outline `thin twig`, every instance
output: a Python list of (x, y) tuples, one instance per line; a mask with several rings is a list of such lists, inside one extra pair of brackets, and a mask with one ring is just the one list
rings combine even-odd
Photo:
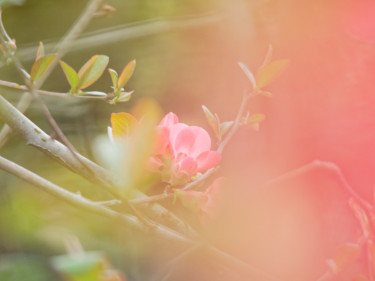
[[(91, 169), (86, 166), (84, 162), (81, 162), (80, 158), (76, 155), (77, 151), (75, 148), (62, 131), (53, 117), (44, 101), (40, 97), (36, 91), (40, 84), (38, 86), (34, 84), (34, 82), (30, 79), (29, 75), (25, 70), (22, 64), (19, 59), (15, 56), (11, 49), (6, 43), (4, 36), (6, 33), (5, 28), (0, 34), (0, 40), (6, 51), (9, 56), (11, 57), (14, 64), (21, 77), (23, 78), (27, 88), (32, 95), (34, 99), (38, 102), (45, 117), (51, 127), (57, 135), (58, 137), (68, 148), (73, 157), (80, 161), (83, 169)], [(1, 12), (0, 12), (0, 20), (2, 23)], [(47, 74), (45, 72), (40, 79)], [(56, 57), (55, 59), (54, 63), (56, 61)]]
[[(74, 41), (74, 49), (71, 50), (72, 52), (79, 51), (106, 46), (111, 46), (117, 43), (149, 36), (151, 36), (166, 32), (178, 31), (188, 29), (199, 28), (203, 26), (216, 24), (224, 19), (224, 15), (218, 13), (215, 11), (213, 12), (188, 15), (188, 16), (168, 18), (164, 17), (160, 17), (118, 25), (106, 28), (98, 29), (94, 31), (84, 33)], [(37, 42), (27, 44), (31, 47), (26, 46), (18, 50), (17, 53), (20, 58), (25, 61), (30, 61), (34, 59), (37, 48)], [(46, 50), (52, 50), (56, 49), (56, 43), (51, 40), (46, 40), (49, 41), (44, 44)]]
[(182, 190), (188, 190), (196, 187), (203, 182), (208, 178), (215, 172), (216, 172), (218, 168), (216, 167), (214, 168), (212, 168), (207, 171), (197, 179), (196, 180), (192, 182), (187, 184), (187, 185), (182, 188)]
[(262, 189), (263, 188), (289, 180), (306, 174), (314, 170), (323, 170), (333, 172), (336, 178), (343, 186), (349, 193), (352, 196), (367, 210), (373, 210), (373, 206), (359, 195), (354, 189), (348, 182), (344, 176), (341, 170), (334, 162), (323, 161), (316, 160), (312, 162), (296, 169), (288, 172), (267, 182), (266, 184), (262, 185)]
[[(75, 97), (73, 98), (88, 99), (99, 99), (103, 100), (107, 98), (103, 96), (99, 96), (79, 95), (74, 95), (74, 97), (71, 93), (67, 92), (63, 93), (61, 92), (57, 92), (42, 90), (36, 90), (35, 88), (35, 92), (41, 95), (62, 98), (70, 98)], [(16, 90), (18, 90), (24, 92), (28, 92), (29, 90), (27, 86), (12, 82), (1, 80), (0, 81), (0, 86), (2, 86)]]
[(244, 90), (242, 99), (239, 110), (236, 117), (234, 122), (226, 136), (221, 142), (217, 150), (217, 152), (222, 153), (225, 147), (236, 132), (239, 127), (241, 122), (241, 118), (243, 117), (244, 111), (247, 104), (248, 100), (251, 95), (252, 94), (249, 94), (247, 90)]
[[(56, 50), (57, 51), (55, 60), (53, 60), (49, 67), (46, 71), (38, 80), (35, 84), (35, 90), (38, 90), (49, 76), (55, 67), (57, 66), (58, 62), (64, 55), (68, 51), (71, 46), (73, 41), (77, 38), (82, 31), (88, 24), (93, 16), (96, 10), (98, 10), (100, 4), (102, 0), (90, 0), (85, 9), (76, 22), (74, 23), (72, 27), (58, 44)], [(24, 93), (19, 102), (17, 107), (22, 113), (25, 112), (31, 103), (32, 99), (31, 95), (28, 93)], [(9, 138), (9, 134), (11, 133), (11, 129), (6, 125), (4, 125), (0, 132), (0, 148), (6, 143)], [(4, 35), (9, 37), (4, 29), (6, 35)]]
[[(71, 156), (68, 149), (62, 144), (56, 140), (52, 139), (44, 132), (19, 111), (5, 99), (0, 94), (0, 119), (6, 122), (16, 131), (31, 145), (36, 147), (41, 150), (49, 156), (63, 164), (72, 170), (93, 182), (98, 182), (98, 177), (103, 179), (99, 182), (105, 185), (108, 190), (116, 194), (117, 192), (115, 181), (103, 168), (94, 163), (77, 153), (81, 160), (90, 167), (94, 174), (87, 174), (82, 168), (81, 163)], [(190, 234), (193, 234), (182, 221), (178, 219), (175, 215), (158, 204), (151, 204), (148, 209), (157, 217), (161, 220), (166, 220), (179, 230), (186, 231)], [(212, 252), (213, 256), (230, 266), (236, 268), (241, 268), (247, 271), (251, 271), (252, 267), (240, 260), (212, 247), (208, 250)], [(93, 201), (93, 205), (83, 205), (88, 209), (96, 213), (102, 214), (114, 218), (120, 218), (124, 220), (121, 215), (108, 208), (100, 206)], [(133, 225), (138, 226), (134, 221), (139, 222), (138, 218), (131, 216), (127, 216)], [(135, 191), (137, 197), (146, 198), (147, 196), (139, 191)], [(155, 231), (163, 232), (159, 228)], [(82, 205), (77, 203), (78, 207)], [(79, 200), (83, 200), (81, 196)], [(276, 279), (268, 279), (271, 280), (278, 280)], [(25, 169), (21, 167), (19, 169)], [(70, 203), (76, 203), (75, 201)]]
[[(75, 153), (81, 161), (79, 161), (70, 153), (69, 149), (58, 141), (52, 138), (43, 131), (5, 99), (0, 94), (0, 118), (17, 132), (25, 139), (28, 144), (37, 148), (48, 156), (62, 164), (74, 172), (84, 177), (89, 181), (102, 186), (117, 198), (122, 197), (119, 193), (118, 182), (115, 178), (104, 169), (78, 153)], [(147, 211), (151, 213), (154, 219), (164, 222), (182, 232), (186, 232), (196, 236), (195, 232), (176, 216), (165, 208), (158, 204), (152, 204), (147, 207)], [(138, 190), (134, 190), (133, 194), (134, 198), (147, 198), (147, 196)], [(90, 171), (81, 166), (83, 161), (85, 165), (90, 167)]]
[(119, 219), (128, 225), (136, 229), (146, 232), (151, 232), (163, 237), (175, 241), (191, 244), (194, 242), (181, 235), (163, 226), (155, 224), (153, 225), (152, 230), (133, 216), (124, 214), (120, 214), (108, 208), (74, 193), (70, 192), (55, 184), (22, 167), (11, 161), (0, 156), (0, 169), (1, 169), (20, 178), (25, 181), (30, 183), (38, 187), (52, 195), (70, 204), (85, 210), (111, 218), (115, 219)]

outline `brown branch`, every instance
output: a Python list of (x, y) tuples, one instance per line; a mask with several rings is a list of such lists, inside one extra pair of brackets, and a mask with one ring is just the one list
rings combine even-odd
[(155, 224), (151, 227), (143, 223), (133, 216), (125, 214), (118, 213), (108, 208), (74, 193), (70, 192), (55, 184), (20, 166), (0, 156), (0, 169), (1, 169), (22, 179), (23, 180), (36, 186), (67, 203), (82, 209), (88, 211), (113, 219), (119, 220), (132, 227), (143, 232), (155, 234), (161, 237), (169, 239), (173, 241), (191, 244), (194, 242), (185, 237), (161, 225)]
[[(59, 43), (56, 49), (56, 57), (46, 71), (38, 80), (35, 84), (35, 90), (38, 90), (49, 76), (57, 65), (59, 60), (64, 56), (71, 46), (73, 41), (77, 38), (82, 31), (88, 24), (98, 9), (100, 4), (102, 0), (90, 0), (87, 5), (85, 9), (78, 19), (67, 33)], [(33, 97), (28, 93), (24, 93), (19, 102), (17, 107), (21, 112), (25, 112), (31, 103)], [(11, 132), (11, 128), (5, 124), (0, 132), (0, 148), (6, 143), (9, 138)], [(4, 27), (3, 29), (5, 36), (9, 37), (6, 32)], [(20, 68), (19, 64), (17, 68)]]

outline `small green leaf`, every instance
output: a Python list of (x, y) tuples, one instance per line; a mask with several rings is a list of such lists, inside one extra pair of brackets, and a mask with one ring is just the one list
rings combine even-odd
[(81, 255), (67, 255), (57, 256), (52, 258), (52, 265), (56, 271), (60, 273), (68, 279), (78, 281), (99, 280), (99, 276), (106, 267), (108, 263), (102, 253), (94, 252), (86, 252)]
[(289, 60), (277, 60), (270, 63), (259, 69), (255, 76), (256, 84), (259, 89), (264, 87), (270, 83), (279, 76), (282, 72), (289, 64)]
[(39, 45), (36, 56), (36, 61), (42, 57), (45, 56), (45, 52), (43, 43), (40, 40)]
[(66, 77), (70, 85), (72, 94), (73, 93), (76, 93), (76, 87), (78, 83), (78, 79), (79, 80), (77, 72), (70, 66), (64, 62), (60, 60), (60, 66), (61, 66)]
[(227, 122), (222, 122), (220, 125), (220, 136), (223, 137), (229, 130), (232, 126), (234, 122), (235, 121), (225, 121)]
[(131, 77), (133, 75), (136, 65), (136, 60), (132, 60), (125, 66), (120, 75), (118, 79), (118, 89), (120, 89), (125, 86), (125, 85)]
[(258, 123), (263, 121), (264, 119), (265, 121), (265, 115), (263, 114), (253, 114), (252, 116), (251, 114), (249, 118), (248, 116), (247, 123)]
[(116, 91), (118, 88), (118, 75), (116, 71), (112, 69), (109, 68), (108, 71), (111, 77), (113, 88)]
[(256, 131), (260, 130), (259, 129), (259, 125), (261, 121), (262, 122), (265, 118), (265, 115), (263, 114), (252, 114), (254, 115), (250, 115), (245, 121), (244, 119), (244, 123), (249, 125), (250, 127)]
[(205, 115), (208, 122), (208, 123), (213, 130), (217, 138), (220, 139), (220, 122), (218, 116), (213, 114), (206, 106), (202, 105), (202, 109), (203, 109)]
[(114, 137), (123, 136), (128, 136), (137, 123), (137, 119), (135, 117), (128, 113), (122, 112), (118, 113), (112, 113), (111, 117), (112, 133)]
[(79, 80), (77, 85), (77, 89), (83, 89), (89, 86), (94, 83), (94, 82), (100, 78), (108, 64), (109, 60), (108, 56), (102, 55), (96, 55), (92, 57), (91, 57), (81, 68), (78, 73), (78, 76)]
[(54, 59), (55, 59), (56, 55), (48, 55), (43, 57), (42, 57), (35, 61), (31, 69), (30, 74), (32, 81), (36, 81), (38, 79), (43, 75), (50, 65)]
[(249, 80), (253, 89), (257, 88), (256, 87), (256, 80), (253, 74), (244, 63), (240, 62), (238, 62), (238, 64), (246, 76)]

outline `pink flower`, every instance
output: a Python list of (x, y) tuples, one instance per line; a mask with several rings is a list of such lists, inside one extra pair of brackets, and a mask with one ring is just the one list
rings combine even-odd
[(211, 150), (211, 140), (209, 134), (202, 128), (195, 126), (189, 126), (183, 123), (178, 123), (178, 118), (175, 114), (171, 112), (164, 117), (157, 128), (158, 134), (157, 145), (155, 155), (150, 161), (154, 170), (161, 172), (163, 180), (167, 181), (173, 185), (182, 185), (190, 181), (192, 177), (198, 173), (202, 173), (218, 165), (221, 159), (220, 153)]

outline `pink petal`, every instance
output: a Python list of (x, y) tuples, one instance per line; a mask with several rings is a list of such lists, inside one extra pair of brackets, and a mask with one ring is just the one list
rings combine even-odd
[(170, 127), (177, 123), (178, 123), (178, 119), (177, 115), (171, 112), (166, 115), (165, 116), (161, 121), (159, 125), (159, 126), (163, 126)]
[(177, 136), (180, 132), (183, 129), (188, 127), (189, 126), (183, 123), (177, 123), (169, 128), (170, 130), (169, 138), (171, 153), (172, 153), (172, 157), (176, 158), (177, 152), (176, 154), (175, 147), (175, 141)]
[(170, 183), (173, 185), (181, 185), (186, 183), (190, 180), (192, 176), (196, 174), (196, 172), (197, 164), (193, 158), (189, 157), (184, 157), (181, 161), (177, 162), (176, 161), (172, 167), (172, 177)]
[(193, 158), (189, 157), (186, 157), (180, 161), (179, 166), (179, 171), (182, 172), (182, 171), (186, 173), (187, 175), (191, 175), (192, 176), (196, 173), (197, 169), (197, 164), (195, 160)]
[(168, 152), (168, 148), (170, 147), (170, 143), (169, 139), (170, 131), (168, 127), (163, 127), (157, 127), (157, 132), (156, 143), (155, 154), (157, 155), (161, 155), (165, 156)]
[(208, 170), (216, 166), (220, 163), (221, 159), (221, 154), (215, 151), (206, 151), (202, 153), (196, 158), (196, 160), (198, 165), (197, 170), (197, 172), (203, 172)]
[(191, 157), (196, 157), (203, 152), (210, 150), (211, 142), (209, 134), (202, 128), (194, 126), (190, 126), (181, 130), (176, 137), (175, 141), (172, 144), (175, 154), (183, 153)]

